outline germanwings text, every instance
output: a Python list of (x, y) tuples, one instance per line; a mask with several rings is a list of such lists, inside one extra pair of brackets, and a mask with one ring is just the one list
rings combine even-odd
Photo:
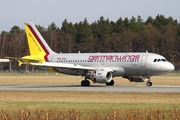
[(139, 60), (140, 59), (140, 55), (90, 55), (88, 59), (88, 61), (99, 60)]

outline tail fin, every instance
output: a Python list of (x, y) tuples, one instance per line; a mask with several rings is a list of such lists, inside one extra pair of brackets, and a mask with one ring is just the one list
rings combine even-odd
[(49, 54), (54, 53), (50, 48), (47, 43), (46, 43), (44, 39), (39, 32), (33, 23), (29, 22), (30, 23), (25, 23), (25, 29), (28, 42), (30, 53), (30, 55), (31, 56), (27, 56), (24, 58), (32, 56), (31, 57), (38, 59), (41, 59), (41, 61), (48, 61), (48, 58), (47, 58)]

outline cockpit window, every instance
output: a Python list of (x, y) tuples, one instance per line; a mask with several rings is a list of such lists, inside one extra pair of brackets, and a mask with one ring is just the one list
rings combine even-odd
[(158, 59), (154, 59), (154, 62), (158, 61), (156, 60)]
[(164, 59), (161, 59), (161, 61), (166, 62), (168, 60)]
[(154, 59), (153, 63), (154, 62), (167, 62), (167, 60), (165, 59)]

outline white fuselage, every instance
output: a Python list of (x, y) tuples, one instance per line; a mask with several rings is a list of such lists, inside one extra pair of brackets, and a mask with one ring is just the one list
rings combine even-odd
[[(157, 54), (151, 53), (140, 53), (136, 52), (134, 53), (80, 53), (52, 54), (48, 56), (49, 63), (50, 62), (57, 63), (68, 63), (80, 65), (88, 67), (92, 67), (98, 70), (99, 69), (103, 69), (112, 70), (113, 72), (113, 77), (118, 76), (149, 76), (163, 74), (167, 73), (173, 70), (174, 70), (174, 66), (169, 62), (162, 56)], [(77, 70), (75, 71), (70, 69), (60, 68), (53, 68), (59, 72), (67, 74), (78, 75), (82, 75)]]

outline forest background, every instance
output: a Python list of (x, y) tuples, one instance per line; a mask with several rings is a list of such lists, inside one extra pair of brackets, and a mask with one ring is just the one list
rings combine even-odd
[[(163, 55), (167, 60), (171, 62), (177, 66), (180, 64), (180, 23), (175, 19), (171, 17), (165, 18), (164, 15), (157, 15), (155, 18), (149, 17), (145, 21), (138, 15), (136, 19), (133, 15), (131, 19), (125, 18), (124, 19), (120, 17), (117, 21), (111, 21), (108, 19), (106, 19), (102, 16), (96, 21), (90, 24), (86, 17), (84, 20), (74, 24), (66, 19), (62, 22), (62, 26), (58, 27), (53, 21), (47, 28), (45, 28), (39, 25), (36, 25), (37, 28), (47, 42), (50, 47), (54, 51), (58, 53), (60, 52), (65, 53), (77, 53), (79, 50), (81, 53), (100, 52), (146, 52), (146, 51)], [(7, 56), (15, 57), (19, 58), (26, 55), (29, 55), (29, 51), (25, 33), (25, 30), (20, 28), (19, 26), (13, 26), (10, 31), (2, 31), (0, 35), (0, 58), (3, 58)], [(13, 61), (11, 66), (12, 70), (25, 69), (25, 66), (18, 67), (18, 61)], [(9, 63), (0, 63), (1, 70), (9, 70)]]

